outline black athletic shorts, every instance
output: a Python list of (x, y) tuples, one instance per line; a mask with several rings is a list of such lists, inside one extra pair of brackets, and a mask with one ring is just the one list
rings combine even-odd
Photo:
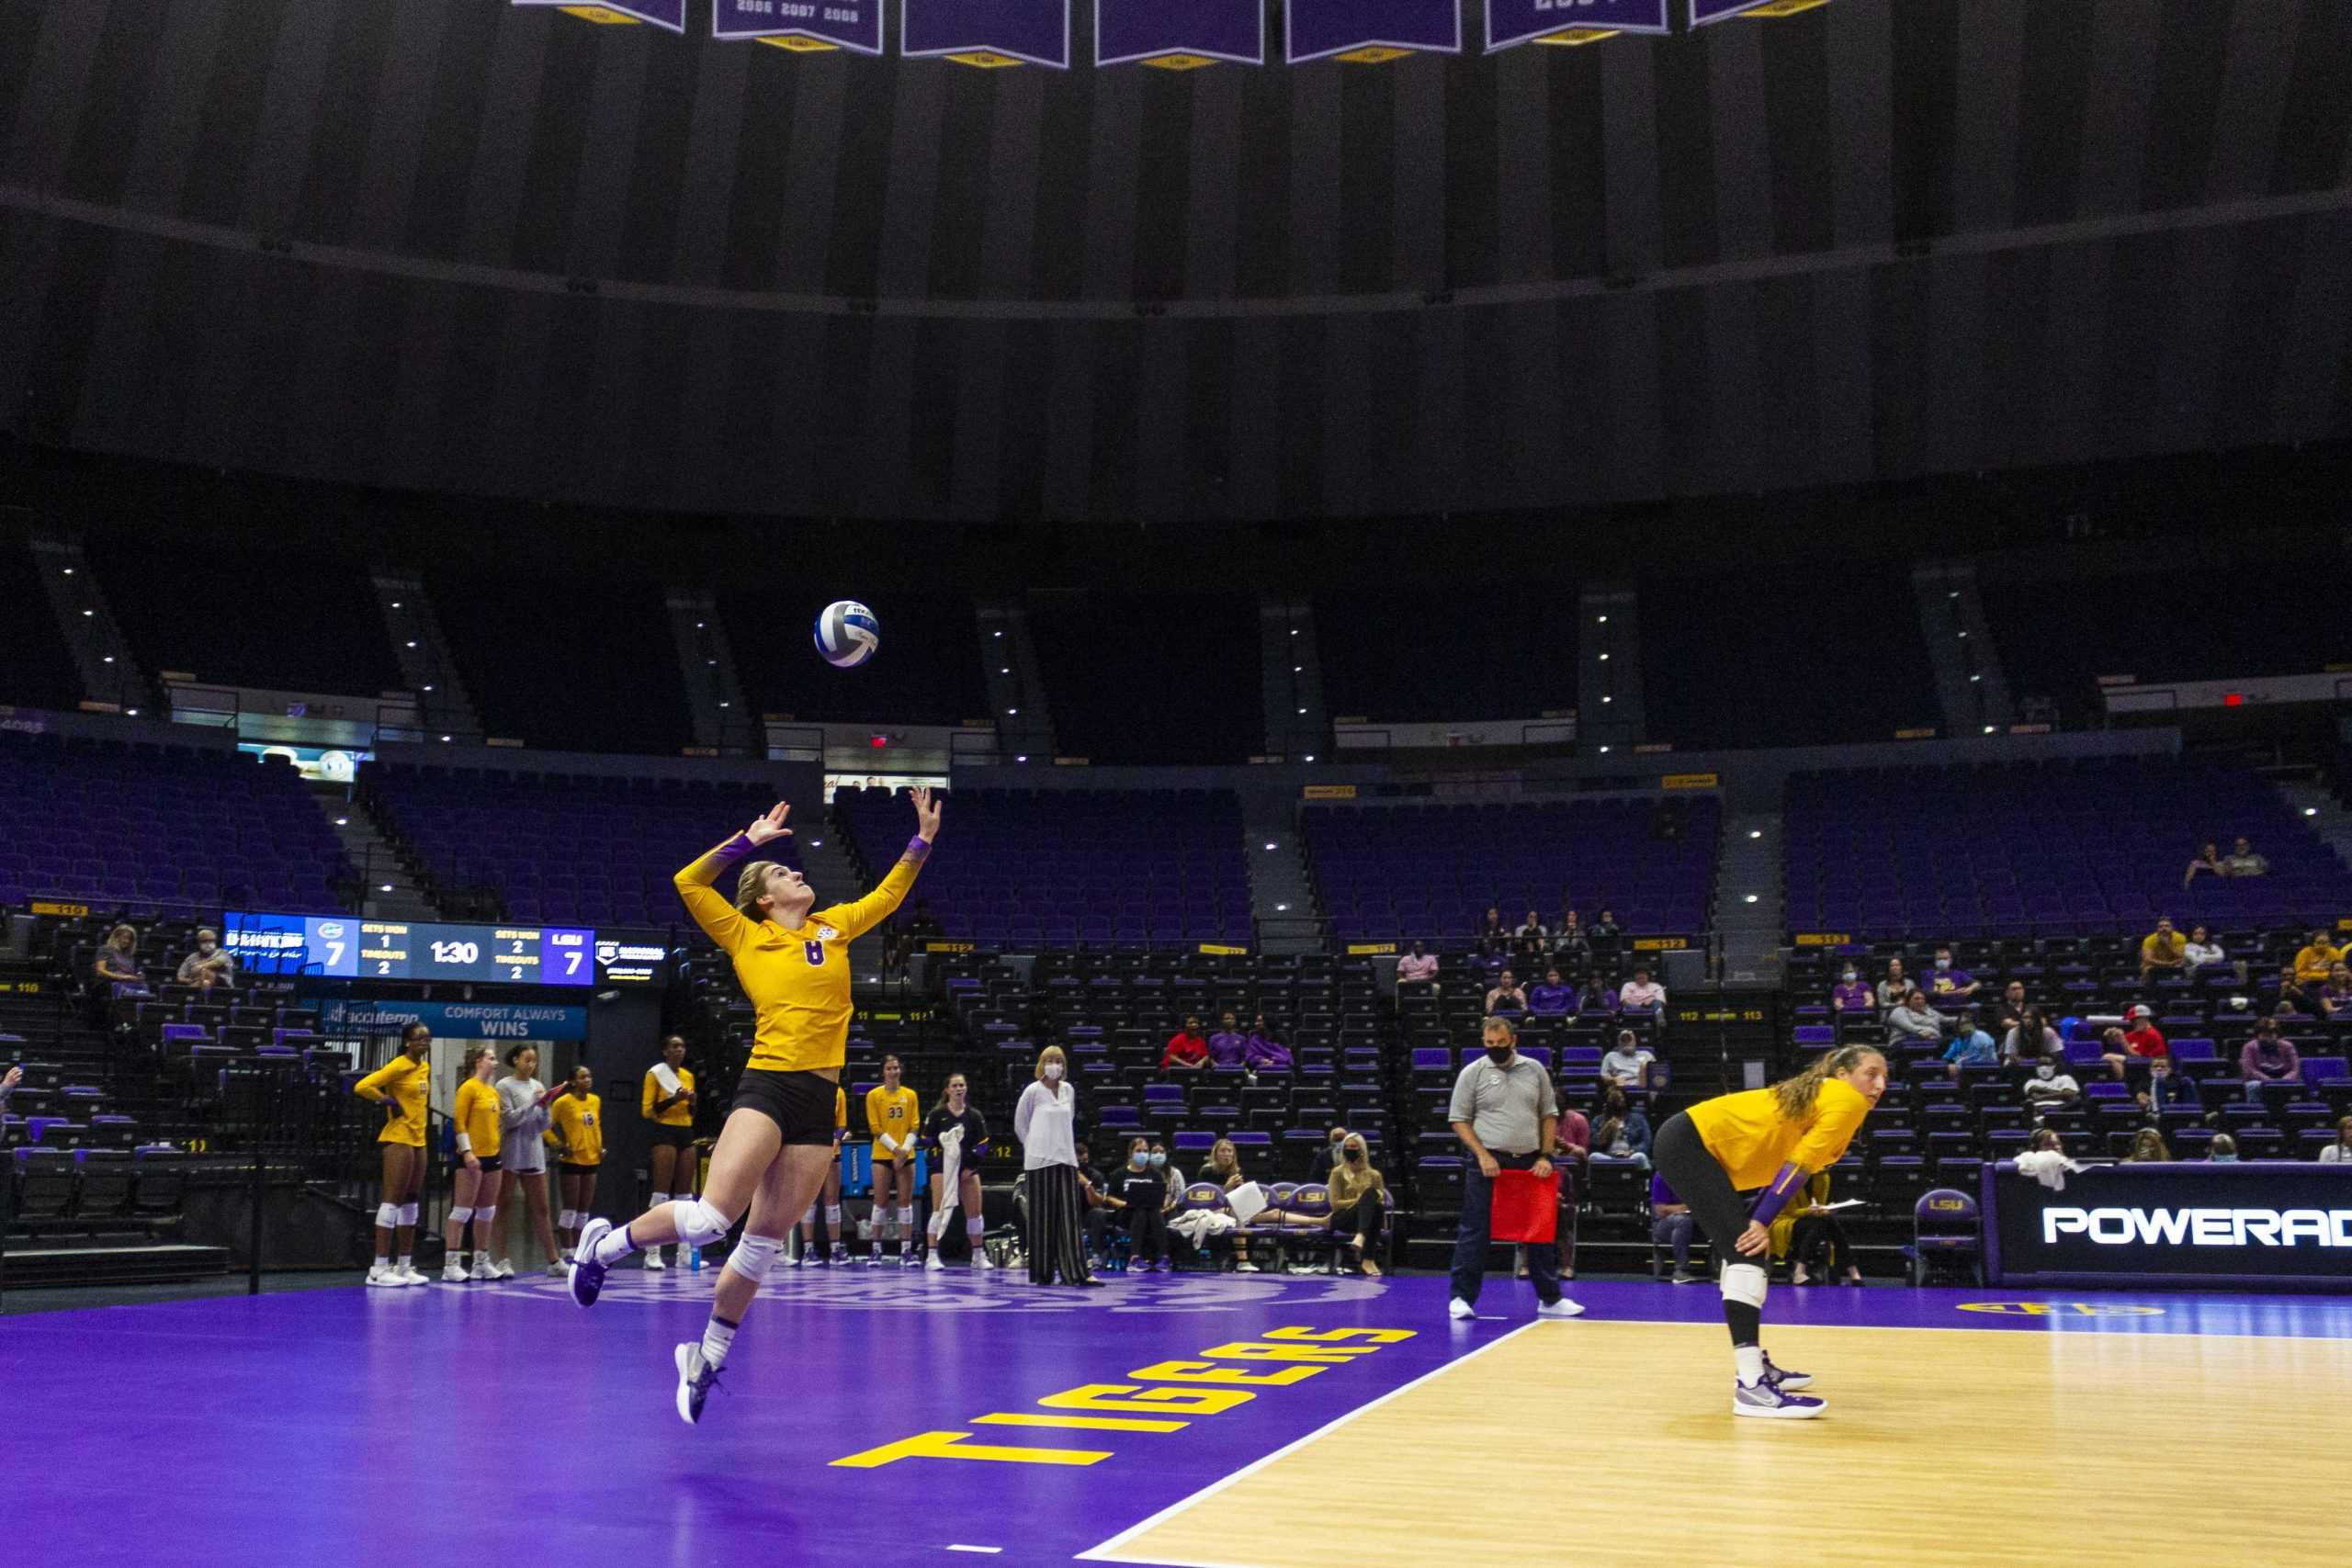
[(558, 1169), (561, 1174), (569, 1176), (593, 1176), (598, 1173), (600, 1166), (594, 1164), (582, 1164), (565, 1161), (558, 1161)]
[(692, 1147), (695, 1140), (694, 1129), (690, 1126), (680, 1126), (657, 1122), (651, 1125), (650, 1146), (684, 1150)]
[[(492, 1173), (502, 1169), (501, 1156), (478, 1156), (479, 1168), (481, 1173)], [(458, 1163), (458, 1168), (464, 1168), (461, 1154)]]
[(783, 1071), (746, 1067), (734, 1092), (733, 1107), (755, 1109), (777, 1123), (785, 1146), (808, 1145), (831, 1146), (834, 1134), (833, 1113), (837, 1083), (811, 1070)]

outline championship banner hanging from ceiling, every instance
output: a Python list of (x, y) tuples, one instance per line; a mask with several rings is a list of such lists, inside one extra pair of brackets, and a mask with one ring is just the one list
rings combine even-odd
[(1224, 61), (1261, 66), (1265, 62), (1263, 0), (1095, 0), (1097, 65), (1138, 62), (1164, 69), (1187, 70)]
[(1742, 15), (1769, 18), (1794, 15), (1825, 5), (1827, 0), (1690, 0), (1690, 25), (1694, 28)]
[(514, 6), (552, 6), (569, 15), (597, 23), (618, 25), (648, 23), (675, 33), (684, 33), (687, 0), (612, 0), (597, 4), (582, 4), (570, 0), (510, 0)]
[(1669, 0), (1487, 0), (1487, 52), (1492, 52), (1531, 42), (1563, 45), (1586, 44), (1625, 32), (1663, 35), (1669, 31)]
[(1457, 0), (1290, 0), (1285, 9), (1285, 53), (1290, 63), (1331, 57), (1356, 62), (1379, 62), (1418, 51), (1459, 53), (1463, 45)]
[(713, 36), (720, 40), (753, 40), (797, 51), (813, 52), (844, 49), (873, 56), (883, 53), (883, 11), (887, 0), (714, 0)]
[(985, 69), (1029, 63), (1067, 70), (1071, 61), (1070, 0), (901, 0), (901, 52), (908, 57), (937, 56)]

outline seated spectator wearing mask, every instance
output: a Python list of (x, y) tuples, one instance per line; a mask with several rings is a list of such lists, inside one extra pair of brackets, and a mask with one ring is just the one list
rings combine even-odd
[(218, 932), (210, 928), (200, 928), (196, 934), (196, 947), (180, 964), (176, 976), (177, 983), (204, 988), (233, 988), (235, 982), (235, 960), (220, 947)]
[(1417, 940), (1411, 943), (1410, 951), (1397, 961), (1396, 982), (1399, 987), (1433, 984), (1438, 975), (1439, 962), (1435, 955), (1427, 953), (1422, 942)]
[(2032, 1064), (2030, 1075), (2023, 1082), (2023, 1095), (2029, 1106), (2037, 1111), (2071, 1109), (2081, 1100), (2081, 1088), (2076, 1079), (2065, 1070), (2055, 1056), (2043, 1056)]
[(1506, 968), (1501, 972), (1498, 984), (1487, 992), (1485, 1000), (1485, 1010), (1488, 1016), (1506, 1014), (1525, 1014), (1529, 1010), (1529, 1000), (1525, 990), (1517, 983), (1512, 970)]
[(1167, 1271), (1170, 1265), (1166, 1220), (1173, 1193), (1162, 1174), (1152, 1169), (1148, 1139), (1138, 1137), (1130, 1141), (1127, 1163), (1109, 1203), (1125, 1218), (1131, 1243), (1131, 1266), (1136, 1272)]
[(1947, 947), (1938, 947), (1934, 956), (1934, 963), (1927, 987), (1932, 999), (1940, 1005), (1973, 999), (1981, 985), (1969, 972), (1954, 967), (1952, 952)]
[(1602, 1057), (1600, 1070), (1603, 1084), (1635, 1091), (1645, 1086), (1649, 1068), (1656, 1059), (1655, 1053), (1640, 1044), (1638, 1037), (1632, 1029), (1619, 1031), (1613, 1048)]
[(2123, 1079), (2127, 1066), (2134, 1061), (2151, 1061), (2160, 1058), (2169, 1060), (2169, 1048), (2165, 1037), (2154, 1025), (2153, 1011), (2144, 1005), (2135, 1005), (2127, 1011), (2125, 1027), (2110, 1026), (2102, 1032), (2102, 1055), (2113, 1078)]
[(1366, 1145), (1361, 1134), (1349, 1134), (1339, 1146), (1340, 1158), (1328, 1179), (1330, 1201), (1329, 1227), (1350, 1257), (1350, 1262), (1368, 1277), (1378, 1278), (1383, 1273), (1376, 1258), (1383, 1247), (1385, 1182), (1381, 1173), (1370, 1164)]
[(1870, 1016), (1877, 1011), (1874, 991), (1869, 984), (1860, 980), (1856, 967), (1850, 961), (1843, 966), (1838, 982), (1833, 987), (1830, 1001), (1833, 1011), (1840, 1015)]
[(2146, 1087), (2134, 1096), (2136, 1102), (2153, 1115), (2160, 1115), (2166, 1110), (2176, 1107), (2200, 1105), (2194, 1085), (2184, 1076), (2175, 1075), (2169, 1056), (2158, 1056), (2149, 1060), (2149, 1076)]
[(2154, 1127), (2145, 1127), (2139, 1132), (2123, 1163), (2165, 1163), (2172, 1159), (2169, 1150), (2159, 1130)]
[(2209, 1145), (2207, 1158), (2208, 1163), (2238, 1163), (2240, 1158), (2234, 1139), (2226, 1133), (2215, 1134)]
[(1532, 988), (1529, 995), (1529, 1011), (1535, 1016), (1549, 1017), (1563, 1016), (1574, 1010), (1577, 1004), (1577, 994), (1563, 982), (1561, 971), (1556, 968), (1546, 970), (1544, 981)]
[(2158, 976), (2181, 975), (2187, 971), (2187, 939), (2177, 931), (2169, 917), (2161, 917), (2154, 930), (2140, 943), (2140, 982), (2145, 986)]
[(1208, 1036), (1207, 1043), (1210, 1064), (1218, 1068), (1240, 1068), (1246, 1065), (1248, 1037), (1239, 1031), (1237, 1014), (1229, 1010), (1222, 1014), (1219, 1030)]
[(2273, 1085), (2292, 1086), (2301, 1082), (2300, 1053), (2292, 1042), (2282, 1037), (2276, 1018), (2260, 1019), (2255, 1034), (2243, 1046), (2240, 1059), (2245, 1100), (2257, 1104), (2265, 1102), (2264, 1088)]
[(1661, 1176), (1654, 1175), (1648, 1190), (1653, 1246), (1670, 1249), (1675, 1262), (1671, 1280), (1676, 1285), (1692, 1283), (1699, 1278), (1690, 1269), (1690, 1250), (1696, 1231), (1695, 1221), (1688, 1205), (1682, 1202)]
[(1653, 1132), (1644, 1109), (1629, 1100), (1624, 1089), (1613, 1082), (1606, 1085), (1591, 1135), (1593, 1157), (1648, 1164)]
[(1890, 1045), (1938, 1043), (1944, 1039), (1947, 1025), (1951, 1021), (1943, 1014), (1929, 1007), (1923, 991), (1914, 987), (1890, 1012), (1887, 1021), (1887, 1039)]
[(1327, 1180), (1331, 1171), (1337, 1168), (1341, 1159), (1341, 1146), (1350, 1131), (1343, 1126), (1334, 1126), (1329, 1131), (1326, 1146), (1317, 1152), (1311, 1164), (1308, 1177), (1309, 1180)]
[(1963, 1010), (1957, 1018), (1953, 1036), (1941, 1059), (1947, 1064), (1949, 1076), (1955, 1080), (1960, 1079), (1963, 1068), (1970, 1066), (1989, 1066), (1998, 1064), (1999, 1055), (1991, 1035), (1976, 1027), (1972, 1011)]
[(2352, 1114), (2340, 1118), (2336, 1125), (2336, 1140), (2322, 1148), (2317, 1157), (2320, 1163), (2341, 1164), (2352, 1164)]

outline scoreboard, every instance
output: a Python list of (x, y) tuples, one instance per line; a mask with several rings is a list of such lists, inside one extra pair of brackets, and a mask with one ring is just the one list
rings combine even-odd
[(596, 942), (592, 930), (516, 924), (487, 926), (232, 911), (223, 918), (222, 943), (245, 971), (255, 974), (588, 987), (597, 980)]

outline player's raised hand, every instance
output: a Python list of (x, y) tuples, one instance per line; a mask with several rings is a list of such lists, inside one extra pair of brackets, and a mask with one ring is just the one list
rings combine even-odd
[(745, 830), (745, 837), (755, 846), (763, 844), (779, 837), (790, 836), (790, 830), (785, 825), (790, 808), (788, 803), (779, 801), (769, 812), (755, 819)]
[(929, 787), (915, 787), (910, 792), (918, 820), (917, 835), (927, 843), (933, 841), (939, 829), (941, 816), (941, 803)]

